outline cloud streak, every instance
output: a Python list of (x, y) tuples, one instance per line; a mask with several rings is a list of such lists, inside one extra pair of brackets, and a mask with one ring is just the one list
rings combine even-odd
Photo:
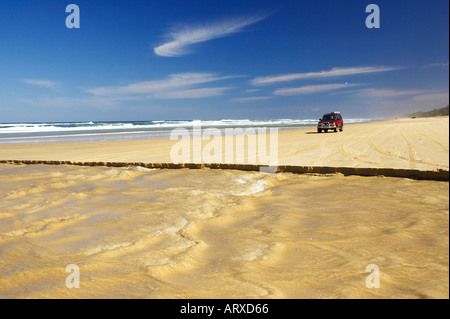
[(244, 28), (263, 20), (266, 16), (256, 15), (256, 16), (236, 18), (217, 22), (206, 25), (189, 26), (185, 26), (172, 31), (166, 36), (169, 41), (154, 48), (154, 53), (157, 55), (167, 57), (176, 57), (188, 54), (189, 53), (189, 49), (192, 45), (231, 35), (235, 33), (243, 31)]
[(315, 85), (305, 86), (294, 88), (285, 88), (279, 89), (274, 91), (274, 94), (280, 96), (289, 96), (298, 95), (313, 94), (320, 93), (352, 87), (361, 85), (359, 84), (324, 84), (322, 85)]
[(398, 98), (408, 96), (412, 96), (425, 94), (432, 93), (432, 91), (422, 90), (406, 90), (384, 89), (364, 89), (359, 92), (358, 95), (362, 97), (383, 98)]
[(149, 99), (153, 98), (164, 99), (203, 98), (221, 95), (225, 91), (231, 87), (192, 87), (196, 85), (205, 84), (222, 80), (233, 78), (233, 76), (220, 76), (210, 73), (180, 73), (169, 75), (166, 79), (160, 80), (138, 82), (123, 86), (98, 87), (98, 88), (87, 89), (86, 92), (98, 97), (108, 97), (123, 100)]
[(210, 88), (199, 88), (195, 89), (177, 90), (166, 92), (155, 94), (155, 97), (161, 99), (186, 99), (203, 98), (219, 96), (223, 94), (227, 90), (231, 89), (231, 87), (212, 87)]
[(382, 67), (361, 67), (339, 68), (333, 68), (330, 70), (317, 72), (301, 73), (295, 73), (280, 75), (261, 77), (256, 77), (251, 81), (253, 85), (264, 85), (290, 81), (317, 78), (325, 78), (346, 76), (372, 73), (392, 71), (401, 69), (397, 67)]
[(257, 96), (253, 97), (249, 97), (239, 98), (235, 98), (230, 101), (234, 102), (246, 102), (259, 101), (264, 100), (271, 99), (274, 97), (272, 96)]
[(423, 67), (428, 68), (441, 68), (448, 69), (449, 67), (449, 62), (445, 63), (437, 63), (429, 64)]
[(59, 84), (56, 82), (50, 80), (38, 79), (22, 79), (21, 82), (27, 84), (31, 85), (36, 86), (42, 87), (54, 90), (56, 90), (59, 88)]

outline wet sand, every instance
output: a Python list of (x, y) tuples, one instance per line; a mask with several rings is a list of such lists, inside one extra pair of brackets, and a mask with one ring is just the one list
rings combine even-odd
[[(404, 178), (280, 173), (274, 174), (229, 170), (149, 169), (138, 167), (127, 168), (0, 164), (0, 298), (449, 298), (449, 183)], [(410, 119), (346, 126), (343, 133), (316, 134), (312, 129), (279, 132), (279, 164), (416, 169), (425, 170), (448, 169), (448, 118)], [(159, 140), (83, 143), (0, 145), (0, 160), (24, 160), (170, 162), (169, 151), (176, 141)], [(67, 277), (66, 266), (76, 264), (80, 271), (80, 288), (67, 288), (65, 282)], [(367, 288), (366, 281), (370, 273), (366, 271), (367, 265), (378, 265), (380, 272), (380, 288)]]

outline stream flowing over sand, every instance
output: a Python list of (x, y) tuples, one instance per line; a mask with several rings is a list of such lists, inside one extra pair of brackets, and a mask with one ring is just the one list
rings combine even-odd
[[(401, 178), (322, 175), (271, 174), (228, 170), (166, 170), (162, 169), (59, 166), (18, 166), (2, 164), (0, 170), (0, 298), (449, 298), (449, 182), (423, 181)], [(380, 288), (367, 289), (366, 280), (371, 273), (365, 271), (368, 265), (378, 265), (380, 273)], [(68, 265), (79, 266), (80, 288), (67, 289), (65, 280), (71, 273), (65, 271)]]

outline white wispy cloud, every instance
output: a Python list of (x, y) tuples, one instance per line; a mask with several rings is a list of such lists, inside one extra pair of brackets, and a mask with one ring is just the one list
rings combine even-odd
[(117, 99), (126, 100), (153, 98), (168, 99), (195, 98), (202, 98), (220, 95), (226, 90), (231, 89), (228, 87), (202, 87), (200, 88), (192, 86), (233, 78), (233, 76), (220, 76), (210, 73), (181, 73), (169, 75), (166, 79), (161, 80), (145, 81), (130, 84), (123, 86), (118, 86), (100, 87), (84, 90), (94, 96), (109, 97), (113, 97)]
[(371, 73), (392, 71), (400, 69), (399, 67), (369, 66), (367, 67), (331, 68), (331, 70), (315, 72), (303, 73), (293, 73), (289, 74), (259, 77), (254, 78), (251, 82), (255, 85), (263, 85), (289, 81), (306, 79), (319, 78), (325, 78), (346, 76)]
[(156, 93), (180, 88), (194, 85), (208, 83), (229, 78), (231, 77), (221, 77), (211, 73), (179, 73), (170, 75), (165, 79), (161, 80), (145, 81), (134, 83), (124, 86), (117, 86), (101, 87), (85, 90), (88, 92), (95, 95), (117, 95), (130, 94), (134, 95), (145, 94), (152, 94)]
[(360, 98), (364, 95), (357, 95), (362, 102), (372, 106), (377, 113), (390, 116), (397, 116), (420, 111), (430, 110), (446, 106), (449, 102), (449, 91), (436, 91), (432, 90), (428, 91), (413, 91), (412, 89), (409, 95), (406, 90), (404, 91), (399, 91), (398, 94), (377, 94), (374, 96), (369, 96), (365, 95), (364, 99)]
[(42, 87), (54, 90), (56, 90), (60, 87), (59, 83), (58, 83), (54, 81), (42, 79), (22, 79), (21, 82), (27, 84), (31, 85), (36, 86)]
[(83, 107), (93, 107), (103, 109), (110, 109), (121, 105), (121, 101), (116, 100), (113, 98), (98, 97), (94, 96), (86, 97), (79, 97), (57, 96), (39, 96), (41, 97), (29, 98), (21, 98), (16, 100), (18, 101), (35, 107), (44, 108), (53, 108), (58, 109), (71, 108), (75, 109)]
[(213, 97), (221, 95), (227, 90), (231, 89), (231, 87), (213, 87), (209, 88), (188, 89), (184, 90), (177, 90), (165, 92), (155, 94), (155, 97), (161, 99), (183, 99), (198, 98), (202, 98)]
[(426, 68), (449, 68), (449, 62), (445, 62), (447, 63), (436, 63), (430, 64), (423, 66)]
[(275, 90), (273, 94), (280, 96), (300, 95), (311, 94), (319, 93), (353, 87), (361, 85), (359, 84), (350, 84), (344, 83), (346, 84), (329, 84), (315, 85), (305, 86), (293, 88), (283, 88)]
[(237, 102), (249, 102), (256, 101), (265, 100), (273, 98), (273, 96), (254, 96), (256, 97), (252, 97), (236, 98), (235, 98), (230, 101)]
[(169, 41), (154, 48), (155, 54), (166, 57), (175, 57), (184, 55), (189, 53), (189, 47), (195, 44), (227, 36), (242, 31), (246, 27), (264, 19), (266, 17), (262, 15), (255, 15), (255, 16), (235, 18), (212, 23), (206, 25), (188, 26), (180, 27), (170, 32), (166, 36)]
[(362, 97), (385, 98), (396, 98), (410, 96), (420, 95), (432, 93), (434, 91), (420, 90), (407, 90), (387, 89), (363, 89), (358, 92), (358, 95)]
[(427, 108), (430, 110), (436, 108), (445, 107), (443, 106), (449, 105), (449, 98), (450, 96), (448, 91), (446, 92), (437, 92), (429, 93), (413, 96), (410, 101), (408, 105), (410, 108), (414, 107), (418, 110), (423, 110)]

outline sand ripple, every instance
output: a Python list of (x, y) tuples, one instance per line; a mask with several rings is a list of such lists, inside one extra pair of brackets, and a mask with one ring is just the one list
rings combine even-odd
[[(448, 255), (449, 248), (448, 183), (393, 178), (281, 174), (212, 170), (151, 170), (139, 168), (78, 167), (72, 166), (22, 166), (0, 165), (0, 298), (108, 298), (381, 298), (402, 297), (413, 298), (449, 298)], [(370, 264), (378, 264), (381, 270), (381, 289), (367, 289), (365, 267)], [(81, 280), (79, 290), (65, 287), (66, 265), (75, 264), (80, 268)]]

